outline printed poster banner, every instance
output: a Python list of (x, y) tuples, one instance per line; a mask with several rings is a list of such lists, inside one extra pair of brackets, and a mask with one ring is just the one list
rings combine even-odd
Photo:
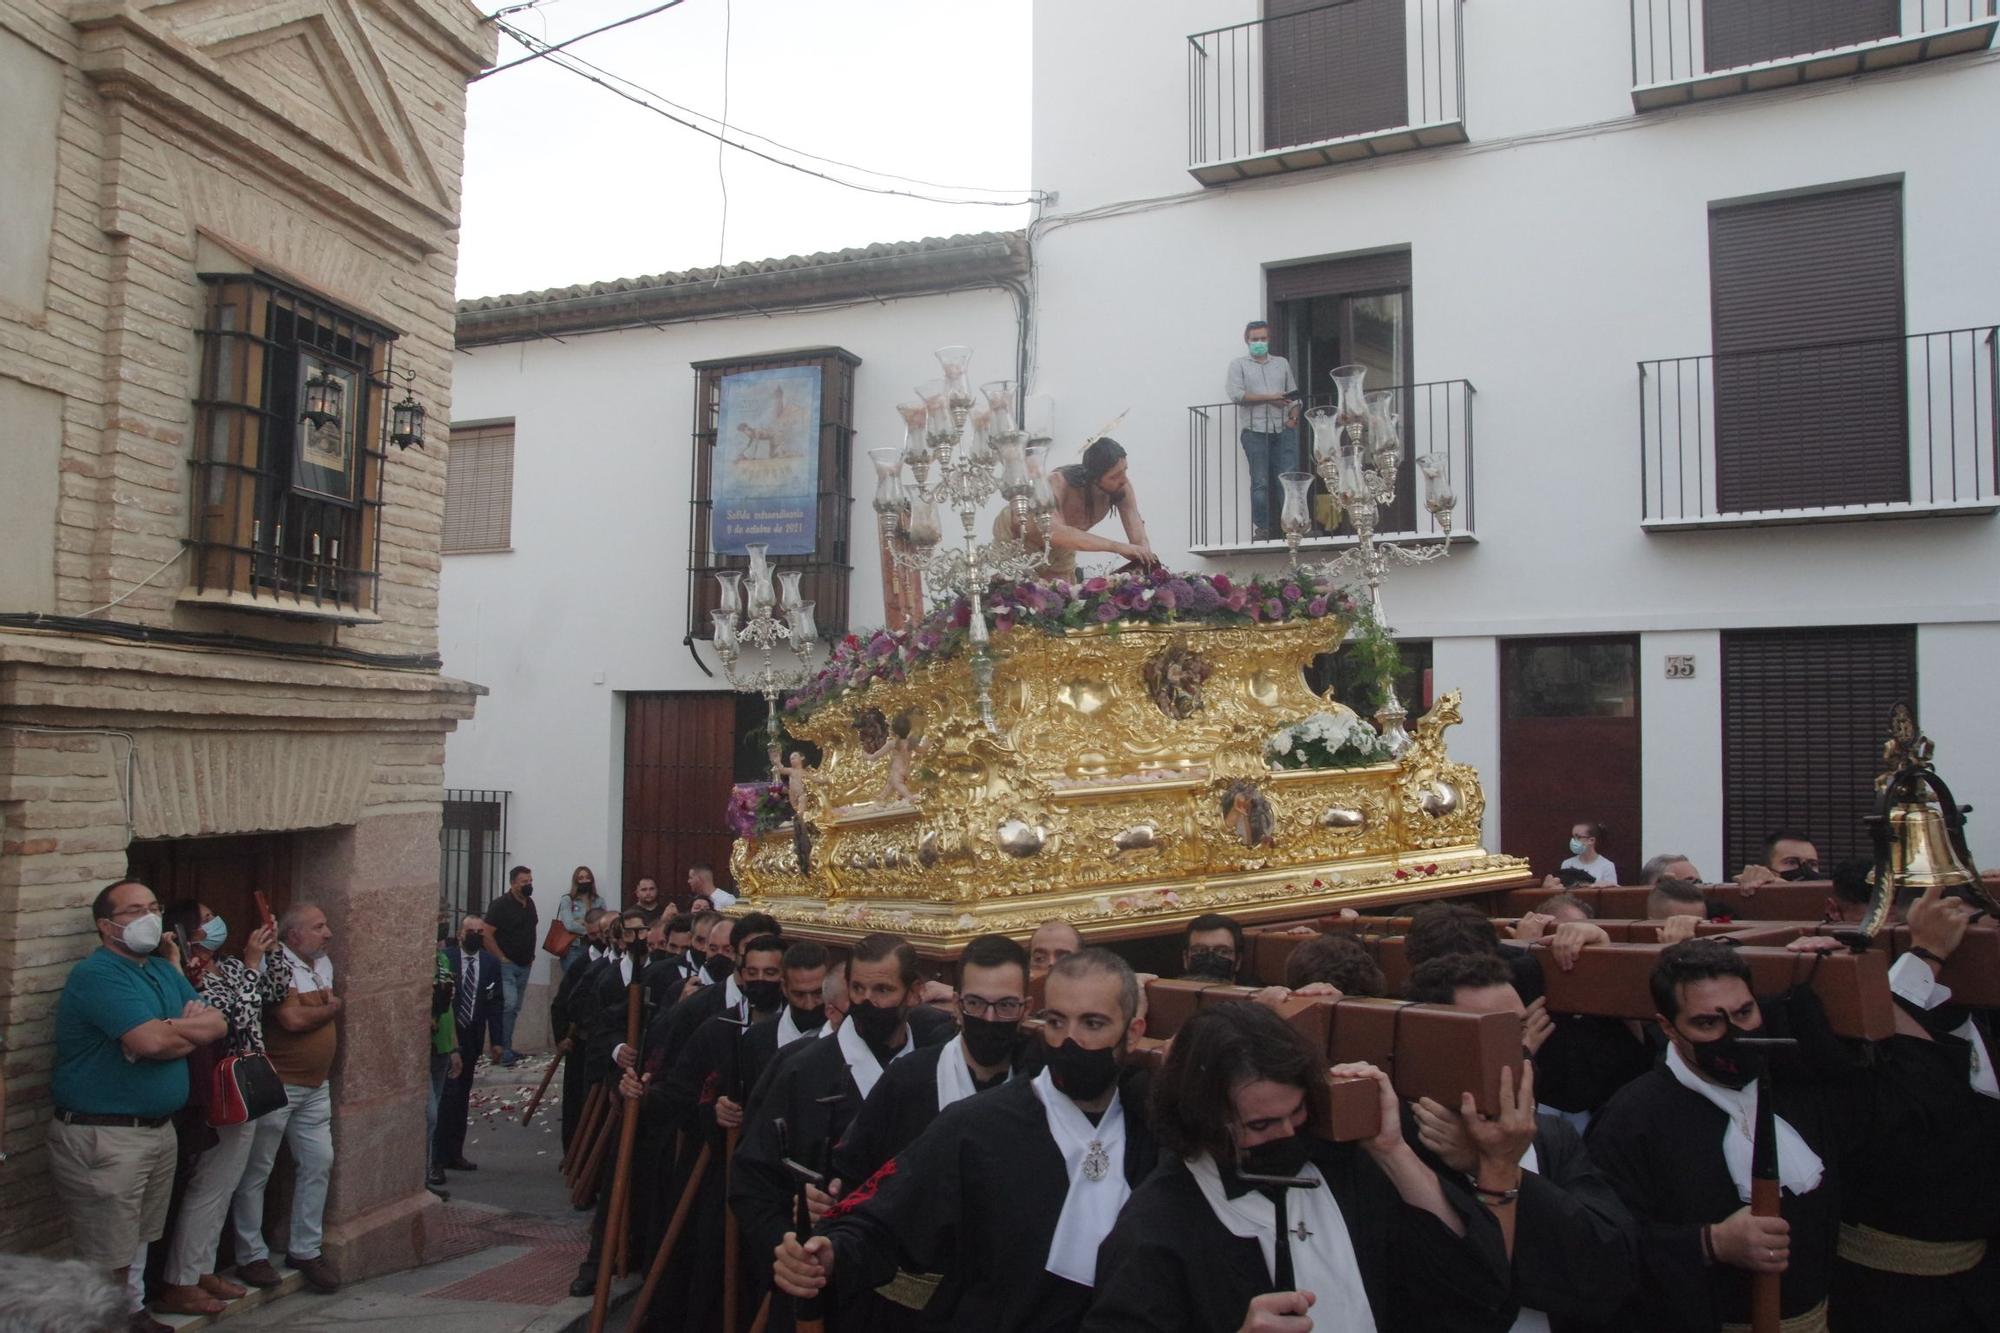
[(816, 548), (817, 470), (821, 404), (821, 369), (815, 365), (739, 372), (722, 377), (713, 468), (711, 546), (716, 554), (744, 554), (748, 543), (767, 542), (771, 556), (812, 554)]

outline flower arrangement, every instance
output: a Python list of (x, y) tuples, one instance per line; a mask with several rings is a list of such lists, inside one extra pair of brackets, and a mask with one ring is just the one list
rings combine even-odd
[(735, 784), (725, 814), (726, 823), (738, 837), (745, 838), (770, 831), (792, 820), (793, 810), (786, 785), (778, 782), (759, 781)]
[(1268, 763), (1280, 769), (1321, 769), (1354, 767), (1386, 761), (1394, 757), (1389, 745), (1373, 728), (1356, 716), (1319, 712), (1277, 730), (1265, 743), (1264, 752)]
[[(1355, 603), (1339, 585), (1283, 576), (1235, 581), (1225, 574), (1180, 573), (1157, 567), (1151, 571), (1070, 581), (996, 583), (982, 599), (989, 632), (997, 637), (1021, 628), (1057, 635), (1097, 626), (1112, 631), (1129, 624), (1255, 625), (1354, 615)], [(877, 680), (903, 681), (911, 669), (955, 656), (966, 647), (971, 612), (968, 598), (960, 597), (938, 607), (908, 629), (848, 635), (834, 644), (827, 665), (783, 703), (786, 719), (795, 720)]]

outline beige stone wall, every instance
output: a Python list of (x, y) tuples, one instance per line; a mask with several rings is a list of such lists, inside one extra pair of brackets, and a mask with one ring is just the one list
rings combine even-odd
[[(349, 1002), (333, 1084), (338, 1165), (329, 1210), (329, 1252), (350, 1276), (408, 1264), (424, 1252), (427, 1197), (421, 1188), (431, 914), (436, 900), (444, 738), (480, 692), (433, 669), (395, 670), (313, 655), (323, 649), (418, 658), (434, 653), (465, 79), (493, 57), (494, 34), (466, 0), (0, 0), (0, 199), (0, 564), (0, 613), (53, 612), (163, 631), (229, 634), (231, 646), (144, 642), (60, 627), (0, 629), (0, 1058), (7, 1087), (0, 1250), (60, 1246), (62, 1231), (43, 1156), (55, 1007), (70, 967), (95, 945), (87, 907), (98, 888), (123, 874), (131, 840), (297, 830), (294, 894), (323, 903), (336, 924), (335, 958)], [(169, 565), (187, 537), (201, 272), (255, 267), (401, 332), (393, 354), (436, 424), (426, 449), (394, 453), (384, 470), (379, 624), (350, 625), (188, 605), (188, 560)]]

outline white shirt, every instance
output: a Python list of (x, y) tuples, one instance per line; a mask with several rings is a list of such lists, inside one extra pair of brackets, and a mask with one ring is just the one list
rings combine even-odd
[(323, 954), (309, 963), (287, 945), (281, 945), (281, 953), (291, 970), (294, 990), (304, 993), (320, 990), (332, 989), (334, 982), (333, 963)]
[(1587, 864), (1581, 858), (1572, 856), (1561, 863), (1561, 868), (1581, 870), (1592, 875), (1597, 886), (1618, 885), (1617, 873), (1614, 863), (1607, 858), (1599, 856)]
[(736, 905), (739, 900), (738, 896), (727, 890), (717, 887), (713, 887), (706, 893), (716, 909), (722, 909)]
[[(1889, 970), (1889, 981), (1893, 993), (1927, 1011), (1948, 1002), (1953, 992), (1938, 981), (1924, 960), (1911, 953), (1904, 953)], [(1968, 1041), (1972, 1048), (1970, 1082), (1974, 1090), (1985, 1096), (2000, 1099), (2000, 1080), (1996, 1080), (1991, 1055), (1975, 1023), (1969, 1018), (1951, 1034)]]

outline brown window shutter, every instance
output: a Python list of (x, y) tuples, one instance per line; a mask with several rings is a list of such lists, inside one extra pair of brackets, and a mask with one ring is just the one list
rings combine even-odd
[(1711, 209), (1709, 217), (1718, 505), (1723, 513), (1891, 502), (1909, 499), (1904, 374), (1901, 185), (1886, 184)]
[(1726, 860), (1718, 879), (1761, 859), (1761, 840), (1770, 832), (1791, 828), (1813, 839), (1824, 867), (1841, 859), (1871, 855), (1863, 818), (1873, 809), (1873, 785), (1890, 710), (1899, 701), (1917, 705), (1916, 633), (1911, 625), (1726, 632), (1722, 637), (1724, 847)]
[(1411, 286), (1411, 254), (1408, 248), (1267, 269), (1266, 276), (1268, 300), (1274, 311), (1280, 302), (1322, 296), (1352, 296), (1371, 292), (1407, 289)]
[(1703, 13), (1706, 69), (1714, 71), (1806, 54), (1897, 35), (1900, 28), (1900, 0), (1704, 0)]
[(1405, 61), (1405, 0), (1345, 0), (1331, 5), (1322, 0), (1266, 0), (1264, 27), (1264, 149), (1269, 150), (1406, 125), (1410, 119)]
[(503, 424), (453, 428), (450, 437), (442, 547), (444, 553), (506, 550), (511, 546), (511, 506), (513, 475), (514, 426), (511, 422)]

